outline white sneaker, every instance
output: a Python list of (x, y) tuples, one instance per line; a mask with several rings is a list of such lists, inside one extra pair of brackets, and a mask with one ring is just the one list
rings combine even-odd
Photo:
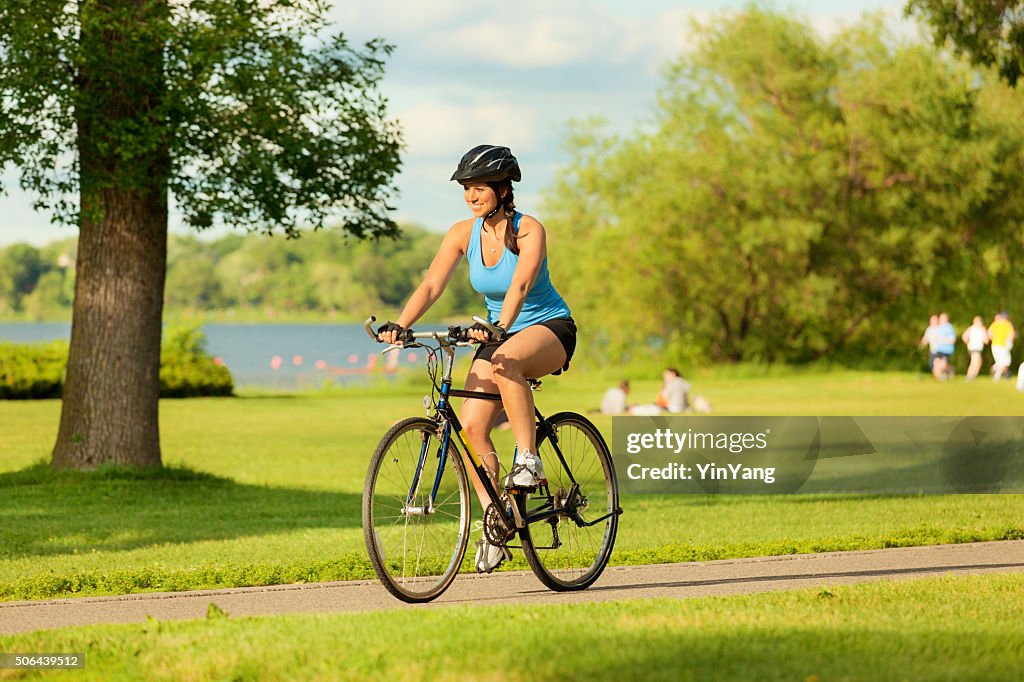
[(511, 559), (511, 552), (506, 548), (490, 544), (484, 537), (476, 542), (477, 550), (474, 562), (477, 572), (482, 573), (490, 573), (501, 565), (506, 559)]
[(511, 486), (518, 487), (535, 487), (540, 484), (546, 484), (546, 477), (541, 459), (537, 454), (526, 451), (513, 467), (510, 473), (510, 480)]

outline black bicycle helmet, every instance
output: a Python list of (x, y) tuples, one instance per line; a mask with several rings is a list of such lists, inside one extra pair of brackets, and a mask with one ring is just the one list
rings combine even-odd
[(478, 145), (465, 154), (460, 161), (456, 170), (450, 179), (461, 183), (470, 182), (494, 182), (508, 179), (517, 182), (521, 180), (521, 171), (517, 160), (507, 147), (491, 145)]

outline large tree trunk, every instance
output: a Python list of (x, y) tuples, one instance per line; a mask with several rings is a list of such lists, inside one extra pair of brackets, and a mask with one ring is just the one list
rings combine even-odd
[(53, 466), (84, 469), (107, 463), (140, 466), (161, 464), (158, 421), (159, 374), (162, 308), (166, 262), (167, 201), (129, 191), (108, 190), (102, 193), (103, 217), (94, 224), (82, 221), (79, 241), (70, 353), (64, 390), (60, 428), (53, 454)]
[(139, 38), (149, 23), (167, 8), (162, 0), (94, 0), (80, 4), (83, 15), (82, 47), (85, 54), (78, 80), (81, 105), (77, 113), (80, 180), (80, 229), (71, 339), (60, 426), (52, 462), (55, 467), (89, 469), (108, 463), (137, 466), (160, 465), (158, 411), (161, 326), (166, 264), (167, 218), (167, 180), (170, 166), (158, 111), (163, 88), (161, 41)]

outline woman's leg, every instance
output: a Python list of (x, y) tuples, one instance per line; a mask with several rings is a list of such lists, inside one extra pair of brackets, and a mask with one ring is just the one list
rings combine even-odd
[(532, 391), (526, 379), (543, 377), (563, 367), (566, 360), (566, 352), (558, 338), (550, 329), (535, 324), (519, 332), (504, 343), (495, 351), (491, 361), (494, 381), (497, 386), (520, 452), (536, 452), (536, 429), (534, 405)]
[[(482, 399), (464, 399), (460, 417), (468, 443), (481, 458), (490, 475), (493, 486), (498, 489), (499, 462), (490, 435), (496, 417), (501, 408), (501, 402)], [(478, 572), (490, 573), (505, 560), (511, 558), (511, 554), (507, 548), (491, 544), (486, 540), (486, 534), (476, 542), (477, 549), (474, 563)], [(498, 393), (490, 362), (486, 360), (474, 360), (466, 385), (466, 390)], [(489, 496), (467, 457), (466, 462), (467, 467), (474, 472), (470, 477), (476, 491), (481, 507), (485, 513), (491, 503)]]
[[(482, 459), (486, 467), (492, 472), (491, 478), (493, 486), (498, 487), (497, 477), (499, 464), (490, 434), (497, 415), (503, 405), (497, 401), (477, 399), (464, 399), (460, 413), (460, 420), (470, 445)], [(490, 361), (485, 360), (474, 360), (464, 390), (494, 393), (499, 393), (498, 386), (495, 382)], [(481, 483), (476, 475), (470, 475), (470, 479), (476, 491), (481, 504), (481, 508), (486, 510), (490, 501)], [(465, 464), (469, 470), (473, 471), (473, 463), (466, 458)]]

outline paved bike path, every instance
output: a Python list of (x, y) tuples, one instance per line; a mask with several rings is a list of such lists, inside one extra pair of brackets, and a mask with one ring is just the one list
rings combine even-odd
[(161, 620), (204, 618), (212, 602), (232, 616), (363, 611), (391, 608), (433, 608), (464, 604), (541, 603), (549, 604), (641, 598), (686, 598), (788, 590), (824, 585), (847, 584), (873, 580), (904, 579), (942, 574), (974, 574), (996, 572), (1024, 572), (1024, 540), (875, 550), (607, 568), (598, 582), (585, 592), (555, 593), (545, 589), (531, 573), (521, 571), (479, 575), (460, 575), (442, 597), (429, 605), (406, 605), (393, 598), (375, 581), (354, 581), (166, 593), (155, 593), (42, 601), (0, 602), (0, 635), (77, 625), (144, 621), (148, 615)]

